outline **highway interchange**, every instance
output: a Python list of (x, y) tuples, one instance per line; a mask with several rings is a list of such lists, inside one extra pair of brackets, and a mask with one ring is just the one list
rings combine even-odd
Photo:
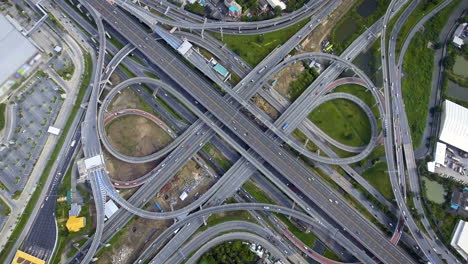
[[(97, 226), (92, 240), (88, 241), (70, 263), (90, 263), (102, 241), (106, 241), (134, 215), (150, 219), (170, 219), (183, 216), (151, 244), (137, 261), (154, 257), (151, 263), (181, 263), (191, 252), (197, 252), (187, 263), (193, 263), (203, 252), (225, 240), (240, 239), (256, 241), (268, 248), (272, 254), (288, 263), (287, 256), (268, 240), (273, 234), (259, 226), (241, 222), (210, 228), (184, 246), (182, 236), (194, 233), (206, 217), (214, 213), (232, 210), (248, 210), (267, 211), (290, 215), (320, 229), (362, 263), (417, 263), (414, 259), (399, 247), (395, 246), (402, 234), (401, 228), (405, 223), (425, 257), (432, 263), (443, 263), (441, 257), (455, 264), (455, 259), (436, 238), (425, 217), (423, 223), (430, 236), (421, 235), (406, 206), (405, 166), (395, 166), (406, 159), (411, 191), (419, 194), (412, 144), (401, 94), (401, 65), (405, 51), (414, 32), (406, 39), (404, 48), (396, 65), (395, 41), (401, 27), (419, 1), (413, 1), (398, 20), (390, 36), (388, 52), (385, 43), (386, 27), (391, 17), (408, 1), (391, 1), (385, 16), (377, 22), (351, 44), (340, 57), (321, 53), (307, 53), (285, 58), (288, 53), (329, 14), (341, 1), (316, 1), (314, 6), (307, 6), (279, 19), (259, 23), (205, 21), (198, 24), (185, 21), (176, 21), (180, 13), (171, 11), (167, 14), (173, 21), (153, 14), (150, 19), (157, 19), (158, 23), (194, 30), (220, 30), (224, 32), (254, 34), (273, 31), (309, 17), (310, 21), (290, 39), (252, 69), (236, 57), (229, 56), (226, 48), (219, 48), (214, 40), (184, 33), (177, 34), (211, 50), (243, 78), (236, 87), (222, 86), (228, 94), (221, 96), (206, 79), (180, 61), (174, 54), (114, 5), (97, 0), (82, 0), (82, 4), (88, 10), (97, 26), (99, 48), (94, 64), (92, 91), (81, 130), (81, 140), (86, 159), (102, 154), (101, 144), (117, 158), (126, 162), (141, 163), (164, 158), (159, 165), (141, 179), (128, 183), (114, 183), (108, 176), (104, 165), (92, 170), (89, 176), (97, 211)], [(114, 96), (123, 89), (145, 83), (167, 92), (180, 101), (179, 107), (190, 109), (194, 123), (179, 131), (178, 137), (162, 150), (145, 157), (129, 157), (114, 150), (104, 135), (104, 121), (108, 105)], [(356, 210), (337, 192), (300, 162), (283, 145), (288, 145), (304, 156), (324, 166), (338, 164), (362, 185), (372, 187), (347, 165), (363, 159), (374, 149), (379, 139), (383, 140), (393, 189), (400, 212), (394, 235), (389, 238)], [(169, 212), (151, 212), (140, 209), (203, 145), (219, 136), (239, 153), (240, 157), (234, 164), (208, 191), (187, 207)], [(324, 102), (339, 98), (352, 101), (363, 109), (371, 124), (371, 140), (367, 146), (351, 148), (333, 140), (306, 118), (307, 114)], [(331, 65), (291, 104), (277, 99), (264, 88), (271, 76), (290, 64), (315, 58), (330, 60)], [(275, 205), (244, 203), (221, 205), (223, 201), (234, 193), (257, 169), (303, 210), (301, 211)], [(161, 81), (147, 77), (131, 78), (112, 88), (105, 98), (99, 99), (111, 74), (127, 55), (136, 49), (165, 75)], [(380, 91), (364, 73), (350, 62), (368, 45), (373, 42), (381, 30), (384, 89)], [(290, 135), (295, 128), (318, 135), (320, 139), (356, 153), (352, 158), (339, 158), (331, 151), (328, 158), (309, 151)], [(378, 135), (377, 120), (371, 110), (362, 100), (349, 94), (330, 92), (342, 83), (359, 83), (370, 91), (377, 104), (387, 136)], [(106, 45), (104, 21), (130, 43), (115, 53), (115, 57), (104, 67)], [(256, 93), (267, 94), (264, 98), (281, 109), (281, 116), (274, 122), (249, 101)], [(103, 209), (107, 196), (123, 207), (104, 225)], [(129, 200), (123, 199), (114, 188), (143, 185)], [(145, 10), (130, 2), (116, 0), (118, 4), (138, 17)], [(237, 232), (216, 238), (212, 232), (222, 232), (215, 228), (226, 230), (248, 230), (253, 233)], [(334, 81), (345, 70), (352, 70), (358, 77)], [(422, 19), (427, 20), (452, 1), (448, 0)], [(376, 191), (369, 191), (382, 203), (394, 207)], [(173, 5), (162, 0), (159, 8), (177, 11)], [(239, 110), (253, 114), (262, 124), (262, 128)], [(294, 184), (302, 196), (291, 190), (285, 182)], [(414, 197), (418, 212), (423, 213), (420, 200)], [(69, 162), (73, 152), (72, 148), (64, 162)], [(189, 19), (196, 20), (198, 16), (188, 15)], [(184, 150), (184, 145), (194, 146)], [(173, 254), (179, 248), (181, 253)], [(173, 231), (180, 229), (176, 236)]]

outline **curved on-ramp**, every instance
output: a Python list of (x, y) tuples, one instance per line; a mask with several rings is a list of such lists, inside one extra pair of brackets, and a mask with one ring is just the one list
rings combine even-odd
[[(125, 81), (121, 83), (116, 86), (108, 93), (103, 102), (99, 111), (98, 120), (98, 129), (101, 141), (106, 149), (115, 157), (125, 162), (132, 163), (144, 163), (156, 160), (161, 158), (166, 155), (175, 148), (190, 135), (199, 128), (197, 124), (192, 124), (189, 128), (169, 144), (163, 148), (149, 155), (144, 156), (140, 157), (135, 157), (129, 156), (119, 152), (113, 147), (108, 138), (105, 131), (104, 117), (106, 110), (110, 103), (117, 94), (122, 90), (133, 84), (141, 84), (143, 81), (133, 81), (137, 78), (133, 78)], [(166, 90), (169, 86), (160, 81), (147, 77), (143, 77), (145, 78), (153, 80), (151, 83), (160, 87)]]

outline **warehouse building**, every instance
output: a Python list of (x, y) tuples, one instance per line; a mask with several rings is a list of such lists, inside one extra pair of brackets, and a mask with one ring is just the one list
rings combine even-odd
[(0, 88), (11, 77), (17, 79), (30, 69), (30, 65), (28, 62), (37, 54), (37, 50), (30, 41), (19, 32), (8, 20), (4, 15), (0, 14), (0, 84)]
[(443, 104), (443, 111), (442, 115), (440, 133), (439, 140), (457, 148), (465, 152), (468, 152), (468, 109), (461, 106), (450, 101), (445, 100)]
[(455, 248), (460, 255), (465, 259), (468, 260), (468, 225), (466, 221), (460, 220), (457, 224), (454, 231), (451, 242), (451, 246)]

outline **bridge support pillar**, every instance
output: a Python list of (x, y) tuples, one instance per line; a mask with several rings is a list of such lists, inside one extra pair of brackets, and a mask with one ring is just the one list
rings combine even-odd
[(207, 20), (207, 19), (205, 16), (202, 29), (201, 34), (202, 39), (204, 39), (204, 28), (206, 24)]
[(205, 226), (207, 226), (207, 224), (205, 216), (202, 217), (204, 225)]
[(307, 225), (307, 227), (305, 231), (305, 233), (310, 233), (311, 231), (311, 226), (309, 225)]
[(157, 98), (157, 94), (159, 89), (160, 88), (156, 87), (153, 92), (153, 94), (152, 92), (153, 97)]
[[(293, 201), (292, 208), (293, 210), (295, 207), (296, 203), (297, 202)], [(288, 219), (291, 220), (291, 216), (288, 216)]]
[(223, 36), (223, 30), (221, 26), (220, 30), (221, 36), (221, 40), (224, 41)]

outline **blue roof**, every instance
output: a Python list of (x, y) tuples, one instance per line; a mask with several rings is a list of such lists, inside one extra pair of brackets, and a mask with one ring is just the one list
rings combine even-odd
[(236, 7), (233, 5), (229, 7), (229, 10), (232, 12), (239, 12), (240, 10)]
[(458, 210), (459, 206), (458, 204), (452, 203), (451, 204), (451, 208), (455, 209), (453, 210)]
[(226, 77), (228, 74), (229, 73), (226, 68), (225, 68), (220, 64), (219, 63), (217, 64), (212, 68), (224, 77)]
[(468, 192), (468, 187), (466, 187), (462, 190), (467, 190)]

